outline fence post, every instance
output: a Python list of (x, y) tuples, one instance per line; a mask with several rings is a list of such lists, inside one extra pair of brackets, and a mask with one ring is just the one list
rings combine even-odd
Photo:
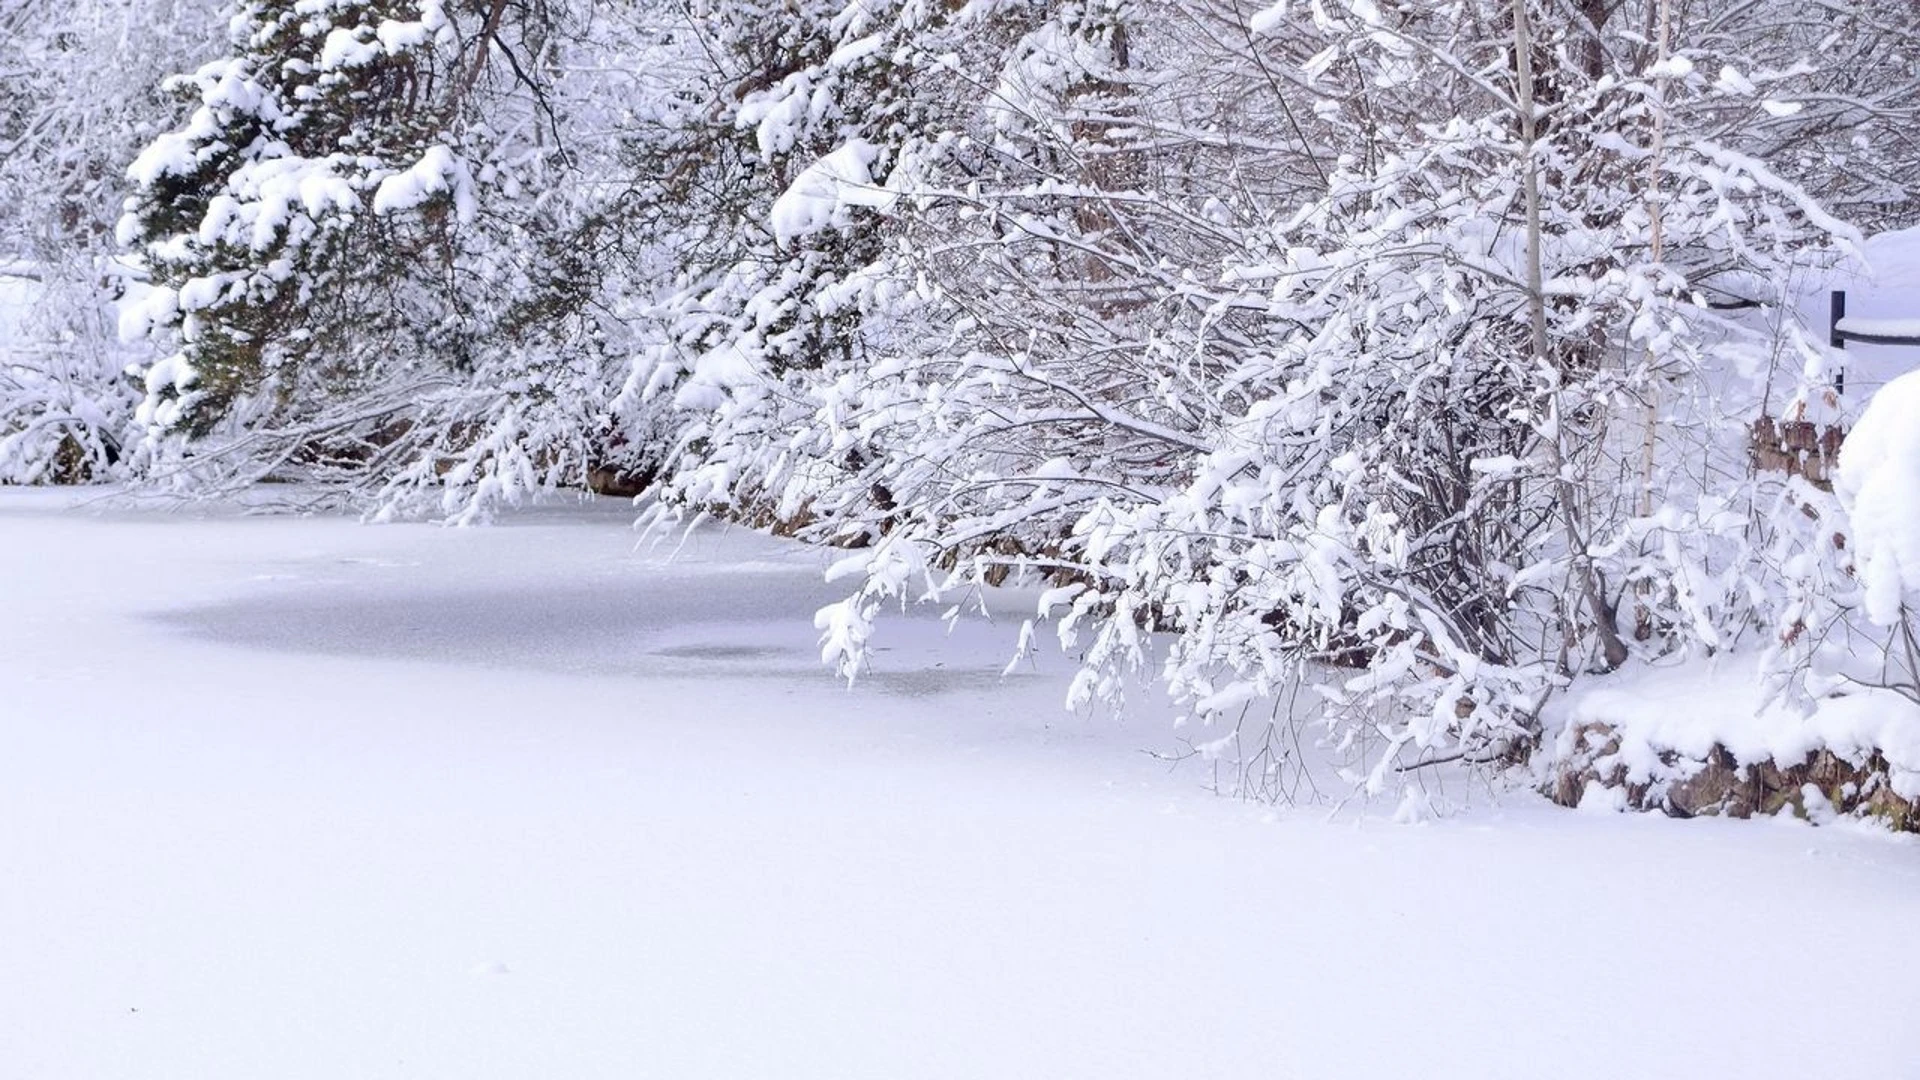
[[(1843, 351), (1846, 347), (1845, 336), (1839, 331), (1839, 324), (1846, 316), (1846, 294), (1844, 290), (1832, 290), (1830, 297), (1830, 324), (1829, 345)], [(1836, 375), (1835, 384), (1836, 395), (1845, 394), (1845, 369), (1843, 361), (1841, 369)]]

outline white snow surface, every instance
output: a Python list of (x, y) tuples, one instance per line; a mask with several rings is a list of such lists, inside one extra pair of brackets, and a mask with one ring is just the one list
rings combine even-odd
[(1909, 993), (1919, 962), (1920, 846), (1864, 829), (1565, 813), (1525, 796), (1414, 827), (1368, 813), (1273, 809), (1211, 795), (1198, 768), (1171, 769), (1138, 751), (1171, 741), (1156, 715), (1120, 721), (1061, 712), (1071, 664), (1049, 654), (1001, 679), (1017, 626), (910, 619), (883, 631), (873, 671), (850, 690), (819, 670), (811, 613), (838, 593), (819, 579), (831, 556), (742, 531), (702, 530), (678, 548), (635, 547), (628, 506), (606, 503), (531, 512), (489, 529), (359, 525), (339, 519), (69, 509), (69, 494), (0, 489), (0, 973), (0, 1073), (28, 1080), (716, 1077), (1450, 1077), (1787, 1076), (1830, 1072), (1839, 1053), (1895, 1077), (1920, 1075)]

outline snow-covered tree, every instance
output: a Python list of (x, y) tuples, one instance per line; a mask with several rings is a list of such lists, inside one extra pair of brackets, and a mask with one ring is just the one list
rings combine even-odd
[(569, 196), (576, 153), (550, 87), (567, 55), (565, 13), (494, 3), (473, 11), (430, 0), (260, 0), (243, 4), (232, 24), (232, 54), (175, 83), (198, 106), (183, 128), (155, 140), (131, 167), (140, 192), (122, 226), (164, 289), (135, 315), (179, 349), (147, 370), (143, 409), (158, 470), (208, 469), (242, 480), (290, 468), (379, 488), (390, 507), (438, 487), (448, 512), (481, 512), (491, 501), (582, 478), (611, 449), (609, 401), (623, 365), (608, 355), (609, 333), (597, 311), (605, 264), (597, 258), (612, 209)]
[(1724, 93), (1700, 123), (1720, 142), (1741, 149), (1812, 193), (1831, 211), (1867, 233), (1920, 224), (1920, 199), (1911, 180), (1920, 162), (1920, 31), (1913, 6), (1905, 0), (1849, 0), (1845, 3), (1814, 5), (1779, 0), (1755, 5), (1709, 5), (1686, 14), (1686, 42), (1712, 53), (1745, 57), (1746, 63), (1709, 72)]

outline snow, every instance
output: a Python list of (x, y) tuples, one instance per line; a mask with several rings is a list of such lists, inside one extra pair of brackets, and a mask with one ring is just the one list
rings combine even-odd
[[(184, 175), (190, 173), (197, 163), (195, 148), (200, 142), (192, 131), (161, 134), (140, 153), (128, 168), (128, 178), (142, 186), (151, 186), (168, 175)], [(127, 237), (123, 236), (122, 241), (127, 243)]]
[(778, 242), (784, 246), (796, 238), (847, 223), (850, 207), (887, 208), (897, 196), (876, 184), (870, 170), (882, 151), (871, 143), (854, 139), (804, 168), (770, 209), (769, 224)]
[(1715, 84), (1716, 88), (1725, 92), (1745, 96), (1753, 96), (1757, 91), (1755, 84), (1738, 70), (1730, 66), (1723, 66)]
[(1693, 74), (1695, 67), (1690, 59), (1680, 54), (1664, 58), (1649, 66), (1645, 72), (1645, 78), (1658, 79), (1668, 78), (1683, 79)]
[[(1846, 291), (1847, 316), (1842, 325), (1853, 332), (1907, 336), (1920, 326), (1920, 228), (1881, 233), (1867, 239), (1860, 247), (1865, 266), (1849, 266), (1836, 271), (1812, 271), (1800, 286), (1799, 315), (1823, 343), (1830, 320), (1830, 296), (1833, 289)], [(1853, 419), (1876, 390), (1903, 373), (1920, 369), (1920, 348), (1850, 342), (1843, 353), (1846, 377), (1844, 409), (1847, 419)]]
[(0, 267), (0, 365), (26, 356), (39, 330), (34, 326), (36, 309), (44, 302), (46, 289), (42, 283), (32, 278), (9, 274), (6, 267)]
[(702, 354), (696, 361), (690, 378), (675, 391), (675, 404), (682, 409), (719, 409), (729, 392), (753, 393), (762, 380), (751, 357), (737, 345), (729, 344)]
[(389, 19), (382, 22), (375, 33), (388, 55), (397, 56), (406, 51), (424, 46), (429, 39), (433, 28), (426, 22), (406, 22)]
[(360, 40), (359, 36), (363, 31), (359, 28), (335, 28), (329, 32), (322, 49), (319, 66), (323, 72), (361, 66), (371, 62), (381, 56), (382, 50), (378, 44)]
[(1869, 618), (1880, 626), (1895, 626), (1903, 616), (1903, 604), (1909, 595), (1920, 595), (1920, 372), (1911, 372), (1893, 380), (1875, 394), (1842, 446), (1834, 488), (1848, 512), (1850, 543)]
[[(1002, 625), (895, 619), (851, 690), (820, 670), (811, 613), (844, 591), (820, 581), (831, 554), (720, 529), (637, 549), (624, 503), (535, 510), (490, 529), (358, 525), (337, 519), (68, 509), (70, 494), (0, 489), (0, 681), (0, 875), (0, 1055), (10, 1076), (67, 1080), (610, 1077), (1615, 1077), (1623, 1060), (1659, 1075), (1795, 1075), (1836, 1059), (1910, 1062), (1911, 915), (1920, 893), (1915, 845), (1858, 828), (1571, 814), (1523, 797), (1412, 827), (1385, 820), (1399, 794), (1369, 814), (1279, 811), (1206, 793), (1201, 768), (1171, 769), (1138, 751), (1168, 743), (1159, 716), (1099, 720), (1059, 710), (1072, 668), (1048, 650), (1000, 677), (1031, 595), (1007, 597)], [(1738, 977), (1777, 957), (1790, 978)]]
[(406, 170), (383, 178), (376, 191), (372, 204), (375, 213), (383, 215), (414, 209), (435, 195), (450, 194), (455, 205), (457, 219), (464, 223), (470, 222), (477, 213), (477, 203), (472, 180), (464, 164), (446, 146), (434, 145), (426, 150), (419, 161)]
[(1740, 765), (1772, 761), (1792, 766), (1823, 749), (1857, 765), (1876, 752), (1885, 757), (1896, 793), (1920, 798), (1920, 706), (1892, 691), (1855, 687), (1850, 694), (1816, 700), (1810, 714), (1768, 697), (1756, 657), (1738, 653), (1667, 667), (1643, 667), (1600, 680), (1590, 680), (1550, 707), (1560, 735), (1559, 759), (1572, 753), (1583, 726), (1600, 724), (1621, 743), (1616, 753), (1596, 763), (1603, 773), (1615, 763), (1625, 765), (1629, 784), (1670, 777), (1675, 768), (1662, 756), (1674, 752), (1691, 762), (1705, 761), (1717, 745), (1725, 748)]
[[(1880, 337), (1900, 337), (1920, 339), (1920, 318), (1884, 319), (1871, 319), (1848, 317), (1838, 321), (1837, 328), (1841, 333)], [(1916, 303), (1920, 305), (1920, 298), (1916, 298)]]

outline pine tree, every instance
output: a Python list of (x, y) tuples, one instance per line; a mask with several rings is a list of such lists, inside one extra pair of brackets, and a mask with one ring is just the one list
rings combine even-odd
[(165, 289), (143, 314), (179, 351), (149, 368), (143, 417), (161, 445), (190, 443), (196, 469), (217, 461), (234, 482), (285, 469), (375, 490), (391, 510), (440, 488), (442, 509), (460, 515), (561, 482), (579, 482), (610, 450), (610, 404), (622, 368), (599, 313), (610, 209), (567, 188), (576, 159), (549, 88), (561, 27), (546, 9), (453, 11), (435, 0), (256, 1), (244, 4), (232, 25), (233, 54), (175, 83), (199, 105), (183, 129), (157, 139), (132, 166), (141, 190), (122, 226)]

